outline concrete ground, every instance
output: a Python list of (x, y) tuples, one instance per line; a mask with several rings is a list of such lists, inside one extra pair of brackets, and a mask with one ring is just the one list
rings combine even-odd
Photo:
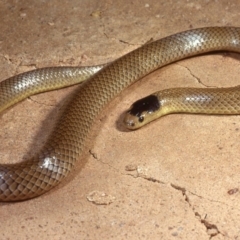
[[(81, 168), (77, 168), (66, 181), (48, 193), (29, 201), (14, 203), (0, 203), (0, 239), (186, 239), (240, 239), (240, 233), (240, 130), (240, 116), (171, 115), (163, 118), (137, 131), (131, 132), (125, 131), (119, 118), (132, 102), (158, 89), (186, 86), (202, 87), (209, 86), (233, 86), (239, 84), (240, 64), (239, 54), (223, 52), (201, 56), (174, 63), (149, 75), (126, 90), (108, 106), (98, 119), (95, 128), (101, 129), (93, 133), (92, 146), (86, 149), (84, 158), (87, 163)], [(240, 1), (172, 0), (125, 1), (117, 0), (27, 1), (0, 1), (0, 79), (3, 80), (18, 73), (41, 67), (68, 65), (91, 65), (109, 62), (153, 39), (157, 39), (174, 33), (193, 28), (212, 26), (240, 26)], [(52, 126), (54, 117), (63, 103), (63, 98), (75, 88), (70, 88), (32, 96), (0, 115), (0, 151), (1, 163), (17, 162), (35, 153), (43, 144)]]

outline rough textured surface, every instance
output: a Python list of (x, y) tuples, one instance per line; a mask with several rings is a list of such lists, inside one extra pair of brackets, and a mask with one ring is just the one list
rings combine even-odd
[[(239, 237), (239, 155), (239, 116), (217, 117), (182, 115), (168, 116), (138, 131), (124, 132), (121, 123), (121, 114), (131, 102), (156, 90), (168, 87), (191, 86), (233, 86), (239, 84), (239, 55), (224, 53), (203, 56), (186, 60), (168, 66), (150, 75), (127, 90), (109, 106), (108, 110), (102, 114), (92, 140), (92, 146), (86, 154), (86, 163), (84, 167), (77, 169), (70, 180), (44, 196), (33, 200), (14, 204), (1, 204), (0, 211), (2, 222), (0, 229), (3, 238), (42, 238), (94, 239), (98, 238), (131, 239), (161, 238), (170, 239), (180, 238), (185, 239), (233, 239)], [(0, 6), (1, 15), (0, 54), (0, 78), (4, 79), (10, 76), (36, 67), (66, 65), (91, 65), (110, 61), (122, 55), (152, 39), (160, 38), (176, 32), (196, 27), (231, 25), (239, 26), (239, 7), (237, 1), (197, 1), (152, 1), (147, 2), (97, 1), (33, 2), (1, 1)], [(54, 113), (59, 111), (63, 99), (73, 88), (32, 97), (2, 114), (0, 121), (1, 127), (0, 131), (1, 141), (0, 149), (2, 162), (16, 162), (31, 155), (40, 148), (52, 124)], [(100, 192), (101, 200), (88, 201), (93, 192)], [(170, 79), (167, 83), (163, 79)]]

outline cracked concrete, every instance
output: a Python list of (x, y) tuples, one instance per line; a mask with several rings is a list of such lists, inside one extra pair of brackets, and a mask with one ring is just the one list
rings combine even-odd
[[(127, 174), (130, 176), (134, 176), (132, 177), (137, 178), (139, 177), (148, 180), (148, 181), (160, 184), (168, 184), (168, 186), (170, 186), (174, 189), (181, 192), (183, 196), (185, 201), (187, 202), (189, 206), (192, 210), (196, 217), (206, 228), (208, 235), (210, 235), (210, 239), (220, 233), (216, 225), (212, 224), (205, 220), (206, 216), (206, 214), (204, 218), (197, 212), (193, 208), (188, 196), (187, 192), (188, 192), (185, 188), (175, 185), (171, 183), (163, 182), (159, 180), (152, 177), (147, 176), (147, 170), (141, 167), (136, 167), (135, 165), (135, 168), (131, 167), (129, 171), (137, 170), (137, 174)], [(130, 167), (126, 168), (129, 169), (129, 168)], [(197, 196), (200, 197), (202, 196)]]
[[(91, 143), (82, 158), (86, 160), (84, 167), (78, 167), (66, 181), (50, 192), (38, 198), (23, 202), (0, 204), (1, 224), (1, 239), (131, 239), (238, 239), (240, 235), (239, 161), (240, 157), (239, 144), (240, 116), (171, 115), (163, 118), (137, 131), (130, 132), (125, 130), (122, 124), (121, 115), (135, 100), (159, 89), (174, 87), (225, 87), (239, 85), (240, 63), (239, 53), (214, 53), (184, 60), (165, 67), (151, 74), (129, 88), (111, 103), (98, 119), (91, 137)], [(42, 67), (68, 65), (94, 65), (109, 62), (150, 41), (187, 29), (208, 26), (239, 26), (239, 1), (183, 1), (167, 1), (157, 0), (126, 2), (109, 0), (105, 1), (86, 0), (80, 1), (28, 1), (20, 2), (12, 0), (0, 2), (1, 21), (0, 46), (0, 79), (2, 80), (18, 73)], [(0, 147), (1, 163), (19, 162), (33, 155), (43, 145), (66, 96), (76, 88), (70, 88), (32, 96), (0, 115), (0, 136), (2, 140)]]
[(205, 218), (208, 216), (206, 215), (205, 214), (204, 218), (197, 212), (196, 212), (192, 206), (192, 205), (187, 194), (187, 190), (184, 188), (177, 186), (173, 184), (170, 185), (177, 190), (182, 192), (183, 196), (185, 197), (185, 201), (188, 203), (190, 208), (191, 208), (195, 215), (198, 220), (206, 227), (207, 231), (207, 232), (210, 236), (210, 239), (220, 233), (216, 225), (212, 224), (205, 220)]
[(200, 78), (194, 74), (190, 68), (186, 66), (183, 66), (179, 63), (175, 63), (178, 64), (180, 66), (184, 67), (197, 82), (198, 84), (199, 82), (200, 86), (204, 88), (205, 87), (210, 87), (208, 88), (213, 87), (217, 87), (215, 86), (210, 86), (202, 82)]

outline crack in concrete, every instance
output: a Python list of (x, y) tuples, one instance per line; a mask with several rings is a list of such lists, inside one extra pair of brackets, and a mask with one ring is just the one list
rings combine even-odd
[(97, 160), (99, 160), (96, 153), (94, 153), (90, 148), (89, 152), (92, 157)]
[(204, 87), (210, 88), (217, 87), (215, 86), (211, 86), (206, 84), (202, 82), (200, 78), (193, 73), (189, 67), (181, 65), (180, 63), (176, 63), (177, 65), (186, 69), (194, 79), (196, 79), (197, 82)]
[(51, 107), (53, 107), (57, 105), (48, 104), (42, 103), (44, 102), (39, 102), (33, 99), (32, 100), (32, 96), (28, 96), (30, 97), (26, 98), (33, 102), (37, 104), (46, 106)]
[(193, 208), (189, 198), (187, 194), (187, 190), (183, 187), (181, 187), (171, 183), (171, 187), (181, 192), (183, 196), (185, 201), (188, 203), (189, 207), (193, 212), (196, 217), (206, 228), (207, 232), (210, 236), (209, 240), (210, 239), (215, 236), (219, 234), (223, 235), (218, 229), (218, 227), (216, 225), (209, 222), (205, 219), (206, 217), (206, 215), (203, 219), (202, 216)]
[(93, 152), (90, 148), (89, 150), (89, 154), (95, 159), (99, 162), (103, 164), (108, 166), (110, 168), (114, 170), (116, 170), (114, 171), (119, 173), (119, 170), (108, 163), (104, 162), (101, 160), (100, 159), (97, 155), (97, 153)]
[(131, 43), (127, 41), (113, 37), (111, 37), (107, 34), (105, 30), (105, 26), (103, 26), (104, 30), (104, 33), (103, 34), (109, 39), (111, 39), (117, 41), (121, 43), (126, 44), (130, 46), (140, 46), (137, 44)]
[[(139, 168), (138, 166), (135, 170), (138, 172), (134, 175), (134, 174), (127, 173), (129, 174), (123, 174), (129, 176), (136, 178), (142, 178), (148, 181), (150, 181), (154, 183), (167, 184), (167, 183), (155, 178), (147, 176), (147, 175), (142, 172), (141, 171)], [(131, 171), (133, 171), (132, 169)]]
[[(187, 193), (188, 192), (200, 198), (204, 198), (202, 196), (198, 196), (198, 195), (186, 190), (186, 188), (170, 183), (170, 186), (174, 189), (181, 192), (183, 196), (189, 207), (194, 214), (198, 221), (205, 226), (207, 233), (210, 237), (208, 238), (211, 239), (219, 234), (220, 234), (223, 236), (224, 236), (219, 230), (216, 224), (211, 223), (205, 219), (207, 215), (204, 217), (203, 217), (194, 209), (188, 196)], [(167, 184), (167, 182), (164, 182), (155, 178), (146, 176), (145, 174), (142, 174), (138, 172), (137, 173), (136, 175), (130, 174), (124, 174), (135, 178), (136, 178), (140, 177), (148, 181), (155, 182), (153, 183)], [(134, 169), (137, 170), (137, 169), (138, 168)]]
[(122, 39), (119, 39), (115, 37), (110, 37), (107, 33), (106, 27), (104, 23), (102, 23), (103, 28), (103, 32), (104, 36), (108, 39), (111, 39), (118, 42), (125, 44), (129, 46), (135, 46), (139, 47), (140, 46), (145, 45), (145, 43), (143, 44), (138, 44), (132, 43)]

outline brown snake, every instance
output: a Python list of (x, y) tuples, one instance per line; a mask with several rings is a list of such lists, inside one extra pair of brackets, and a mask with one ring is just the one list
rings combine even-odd
[[(78, 91), (74, 94), (49, 137), (41, 151), (31, 159), (17, 164), (4, 164), (0, 165), (0, 201), (14, 201), (32, 198), (40, 195), (46, 192), (55, 186), (63, 180), (73, 168), (77, 160), (81, 160), (81, 155), (94, 122), (101, 110), (115, 97), (124, 89), (139, 79), (158, 68), (181, 59), (206, 52), (222, 50), (240, 52), (240, 28), (226, 27), (211, 27), (186, 31), (147, 44), (125, 55), (98, 71), (101, 67), (96, 69), (89, 73), (90, 77), (94, 72), (97, 72), (79, 87)], [(77, 68), (48, 68), (21, 74), (4, 81), (0, 84), (0, 111), (8, 107), (28, 96), (39, 92), (54, 89), (63, 86), (66, 81), (73, 78), (78, 82), (81, 75), (81, 70)], [(239, 106), (240, 93), (237, 93), (238, 97), (236, 101)], [(199, 102), (196, 101), (192, 104), (201, 105), (201, 97)], [(200, 94), (204, 95), (204, 88)]]

